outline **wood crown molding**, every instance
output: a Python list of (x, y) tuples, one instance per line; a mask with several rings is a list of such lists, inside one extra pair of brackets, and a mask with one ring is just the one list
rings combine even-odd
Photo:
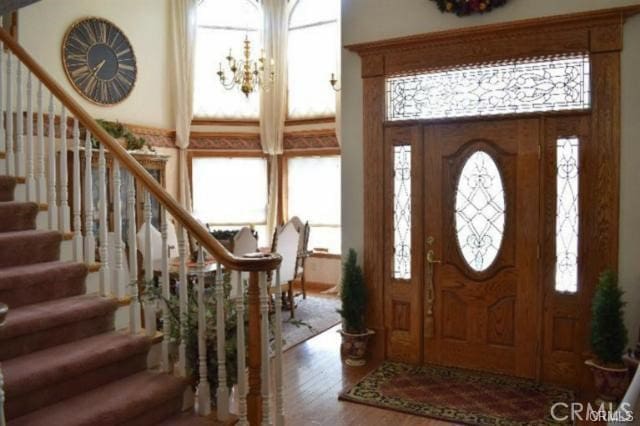
[(537, 18), (436, 32), (344, 46), (349, 50), (359, 54), (362, 58), (362, 77), (366, 78), (401, 74), (426, 70), (525, 57), (555, 55), (579, 52), (587, 52), (598, 53), (612, 51), (620, 51), (622, 47), (622, 27), (626, 19), (640, 12), (640, 5)]

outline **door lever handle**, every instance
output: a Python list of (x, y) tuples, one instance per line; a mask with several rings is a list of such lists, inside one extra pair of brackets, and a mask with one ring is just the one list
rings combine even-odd
[(442, 261), (437, 259), (435, 259), (435, 255), (433, 250), (428, 250), (426, 257), (428, 263), (432, 264), (441, 263), (442, 263)]

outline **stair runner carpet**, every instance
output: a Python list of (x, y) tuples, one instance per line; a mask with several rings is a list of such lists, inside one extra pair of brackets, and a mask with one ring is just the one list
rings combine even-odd
[(60, 261), (61, 232), (36, 230), (36, 217), (39, 209), (37, 204), (14, 201), (15, 178), (0, 176), (0, 301), (8, 305), (10, 309), (4, 326), (0, 328), (0, 364), (4, 375), (5, 409), (9, 426), (72, 426), (153, 425), (168, 421), (180, 414), (184, 392), (188, 384), (184, 379), (148, 371), (146, 361), (152, 340), (144, 335), (132, 335), (114, 330), (114, 317), (118, 304), (114, 299), (86, 294), (85, 282), (88, 272), (85, 264)]

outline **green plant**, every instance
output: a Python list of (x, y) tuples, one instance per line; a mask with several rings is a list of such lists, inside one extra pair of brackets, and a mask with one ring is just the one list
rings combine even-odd
[(600, 276), (592, 304), (591, 337), (591, 343), (592, 349), (600, 362), (606, 365), (617, 365), (622, 363), (622, 356), (627, 344), (627, 331), (623, 318), (623, 311), (624, 303), (622, 299), (623, 291), (619, 288), (616, 274), (611, 271), (605, 271)]
[(365, 320), (365, 313), (367, 301), (367, 297), (362, 270), (357, 261), (357, 254), (354, 249), (350, 249), (346, 260), (343, 265), (343, 271), (341, 289), (342, 308), (338, 310), (344, 321), (344, 331), (348, 333), (357, 334), (365, 333), (367, 330)]
[[(135, 136), (126, 126), (121, 123), (100, 119), (95, 120), (108, 134), (117, 139), (121, 138), (125, 140), (127, 150), (138, 150), (143, 148), (146, 146), (153, 152), (153, 148), (146, 142), (145, 138)], [(94, 148), (98, 148), (98, 141), (92, 136), (92, 143)]]

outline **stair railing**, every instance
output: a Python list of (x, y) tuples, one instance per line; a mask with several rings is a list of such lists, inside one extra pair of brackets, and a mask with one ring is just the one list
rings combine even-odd
[[(217, 310), (216, 320), (218, 387), (215, 391), (217, 418), (225, 421), (229, 416), (229, 392), (224, 352), (225, 340), (224, 284), (222, 270), (249, 272), (248, 283), (240, 281), (241, 274), (232, 274), (238, 279), (233, 284), (232, 298), (237, 317), (238, 389), (237, 395), (239, 424), (284, 424), (282, 377), (281, 307), (279, 294), (275, 295), (275, 344), (271, 349), (270, 336), (267, 274), (275, 270), (276, 281), (281, 259), (277, 254), (250, 254), (240, 257), (233, 255), (186, 210), (113, 138), (5, 31), (0, 29), (0, 90), (0, 152), (4, 152), (4, 174), (14, 176), (26, 186), (22, 201), (38, 202), (47, 211), (48, 228), (62, 232), (71, 242), (74, 259), (99, 271), (101, 295), (115, 298), (129, 306), (129, 329), (131, 333), (143, 332), (141, 324), (141, 300), (137, 284), (139, 273), (144, 270), (145, 283), (157, 277), (164, 301), (171, 295), (168, 253), (168, 225), (171, 217), (175, 220), (178, 240), (178, 299), (181, 318), (187, 314), (190, 279), (188, 268), (197, 272), (193, 285), (197, 294), (198, 326), (197, 412), (202, 415), (209, 414), (211, 403), (207, 367), (205, 286), (204, 271), (206, 257), (212, 257), (218, 265), (213, 291)], [(177, 363), (170, 365), (168, 338), (163, 339), (161, 361), (163, 371), (185, 376), (189, 368), (185, 340), (187, 330), (182, 328)], [(144, 265), (137, 265), (136, 203), (144, 204)], [(153, 265), (151, 237), (153, 220), (159, 222), (162, 244), (161, 265)], [(156, 311), (153, 302), (145, 302), (144, 332), (151, 337), (156, 333)], [(199, 247), (195, 264), (188, 262), (189, 239), (197, 241)], [(160, 218), (152, 218), (152, 199), (160, 205)], [(168, 306), (162, 302), (161, 323), (168, 324)], [(272, 357), (275, 374), (275, 393), (270, 386)], [(245, 312), (247, 312), (248, 330), (245, 343)], [(143, 194), (136, 193), (136, 183), (145, 189)], [(281, 287), (277, 281), (274, 288), (278, 293)], [(123, 235), (123, 224), (126, 224), (127, 235)], [(129, 274), (124, 269), (128, 262)]]

